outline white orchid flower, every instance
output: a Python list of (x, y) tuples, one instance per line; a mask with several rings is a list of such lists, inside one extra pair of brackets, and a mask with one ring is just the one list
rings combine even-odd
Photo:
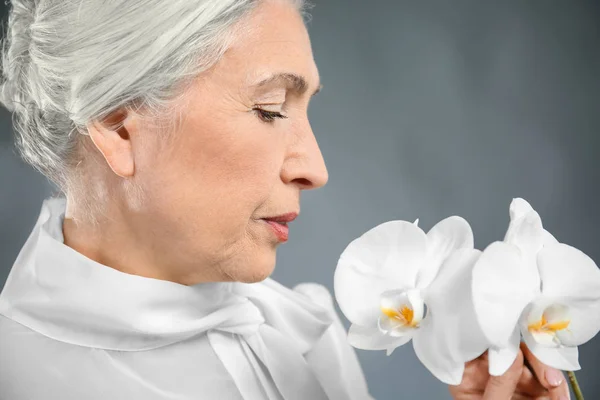
[(473, 234), (468, 222), (456, 215), (441, 221), (426, 234), (418, 225), (418, 220), (413, 223), (405, 221), (391, 221), (378, 225), (350, 243), (339, 258), (334, 278), (334, 293), (342, 311), (352, 324), (348, 334), (348, 342), (356, 348), (368, 350), (387, 350), (387, 356), (396, 348), (412, 340), (415, 352), (420, 361), (439, 379), (448, 384), (460, 384), (464, 370), (464, 363), (482, 354), (487, 348), (487, 342), (477, 324), (470, 296), (470, 280), (472, 268), (481, 252), (473, 248)]
[(516, 197), (510, 204), (510, 223), (504, 241), (492, 243), (483, 252), (473, 270), (472, 297), (479, 324), (490, 343), (489, 356), (489, 371), (491, 375), (501, 375), (510, 367), (517, 355), (521, 338), (536, 357), (545, 364), (558, 369), (572, 371), (580, 369), (577, 346), (586, 342), (596, 335), (600, 329), (600, 271), (592, 259), (577, 249), (559, 242), (543, 228), (540, 216), (527, 201)]

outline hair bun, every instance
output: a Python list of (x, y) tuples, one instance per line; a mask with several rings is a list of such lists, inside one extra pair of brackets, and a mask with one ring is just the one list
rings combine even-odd
[(2, 42), (2, 78), (0, 94), (0, 101), (5, 107), (11, 111), (15, 109), (16, 104), (22, 104), (30, 101), (29, 95), (30, 91), (28, 87), (28, 72), (30, 68), (30, 56), (29, 51), (31, 43), (31, 26), (35, 18), (36, 0), (12, 0), (8, 21), (8, 26), (5, 38)]

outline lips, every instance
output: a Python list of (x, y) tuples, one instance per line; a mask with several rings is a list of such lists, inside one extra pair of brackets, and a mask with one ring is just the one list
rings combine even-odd
[(299, 213), (293, 212), (289, 212), (291, 213), (283, 214), (278, 216), (266, 218), (262, 219), (270, 226), (272, 232), (274, 233), (278, 240), (284, 242), (288, 240), (289, 230), (288, 223), (296, 219)]
[(292, 221), (296, 219), (298, 215), (298, 213), (294, 212), (289, 212), (291, 213), (283, 214), (278, 216), (266, 218), (263, 220), (275, 222), (282, 224), (285, 224)]
[(268, 220), (265, 220), (266, 223), (277, 238), (280, 241), (284, 242), (288, 240), (289, 231), (289, 227), (285, 223), (281, 223)]

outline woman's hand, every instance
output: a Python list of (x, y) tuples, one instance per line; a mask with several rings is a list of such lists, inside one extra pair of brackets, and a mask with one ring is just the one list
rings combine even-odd
[(460, 385), (448, 387), (452, 396), (455, 400), (506, 400), (510, 399), (517, 400), (533, 399), (538, 400), (565, 400), (570, 399), (569, 390), (566, 380), (561, 372), (542, 364), (529, 350), (522, 342), (521, 349), (514, 363), (504, 375), (496, 377), (488, 375), (488, 352), (478, 358), (466, 364), (463, 379)]

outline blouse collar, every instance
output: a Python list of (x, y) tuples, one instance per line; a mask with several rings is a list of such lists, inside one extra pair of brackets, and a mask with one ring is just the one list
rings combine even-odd
[(36, 331), (54, 339), (82, 346), (125, 351), (147, 350), (178, 342), (210, 330), (219, 330), (243, 334), (255, 333), (261, 324), (267, 324), (293, 339), (301, 353), (306, 353), (315, 344), (332, 322), (329, 312), (301, 294), (279, 284), (269, 278), (262, 282), (249, 284), (234, 282), (201, 283), (191, 286), (125, 273), (101, 264), (65, 245), (62, 230), (66, 206), (66, 198), (51, 198), (44, 201), (39, 217), (12, 269), (0, 297), (0, 313)]

